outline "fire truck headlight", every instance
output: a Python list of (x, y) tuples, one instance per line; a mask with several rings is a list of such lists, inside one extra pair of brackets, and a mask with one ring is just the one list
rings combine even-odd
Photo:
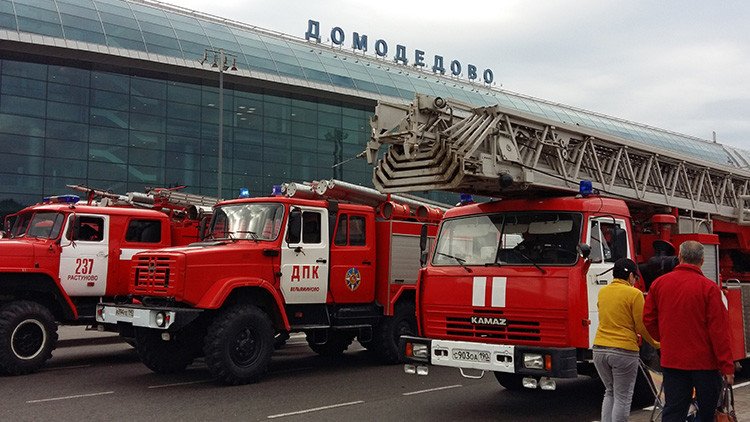
[(166, 318), (165, 313), (160, 311), (156, 313), (155, 318), (155, 322), (158, 327), (164, 327), (166, 322)]
[(413, 343), (413, 357), (427, 359), (429, 356), (429, 348), (427, 344), (425, 344)]
[(544, 360), (542, 354), (531, 353), (527, 353), (523, 355), (523, 363), (525, 368), (532, 369), (544, 369)]

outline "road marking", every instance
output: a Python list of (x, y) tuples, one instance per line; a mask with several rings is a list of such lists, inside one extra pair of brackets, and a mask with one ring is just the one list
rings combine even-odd
[(213, 380), (211, 379), (207, 379), (209, 380), (204, 380), (185, 382), (160, 385), (157, 385), (149, 386), (146, 388), (150, 389), (163, 388), (177, 386), (190, 385), (194, 384), (205, 383)]
[(28, 404), (55, 401), (71, 399), (98, 396), (105, 395), (114, 394), (114, 391), (103, 392), (86, 394), (75, 395), (60, 397), (50, 398), (44, 399), (32, 400), (25, 402)]
[(355, 405), (365, 403), (361, 400), (359, 401), (349, 402), (314, 408), (298, 411), (286, 413), (267, 416), (267, 419), (271, 419), (302, 414), (331, 409), (341, 407)]
[(440, 387), (429, 389), (410, 392), (404, 393), (401, 394), (405, 396), (406, 396), (419, 394), (443, 390), (461, 387), (463, 385), (459, 384), (457, 385), (453, 385)]
[(86, 365), (65, 366), (57, 367), (44, 368), (41, 372), (53, 371), (58, 370), (73, 369), (77, 369), (90, 367), (93, 365), (89, 364), (84, 364)]

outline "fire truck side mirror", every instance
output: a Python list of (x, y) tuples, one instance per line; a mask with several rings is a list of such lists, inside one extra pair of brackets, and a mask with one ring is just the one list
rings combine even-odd
[(427, 257), (428, 251), (427, 253), (428, 229), (428, 224), (423, 224), (421, 228), (420, 235), (420, 244), (419, 242), (420, 250), (420, 264), (423, 268), (427, 262)]
[(72, 241), (77, 240), (79, 239), (80, 227), (80, 220), (74, 215), (71, 220), (70, 227), (68, 231), (69, 239)]
[(588, 244), (582, 243), (581, 242), (578, 246), (578, 250), (580, 255), (585, 259), (588, 259), (591, 253), (591, 248)]
[(204, 240), (207, 236), (208, 235), (209, 225), (211, 218), (210, 216), (204, 216), (204, 217), (200, 219), (198, 227), (198, 236), (200, 241)]
[(302, 219), (302, 210), (296, 207), (292, 207), (290, 211), (287, 230), (286, 240), (288, 248), (290, 243), (299, 243), (301, 239)]

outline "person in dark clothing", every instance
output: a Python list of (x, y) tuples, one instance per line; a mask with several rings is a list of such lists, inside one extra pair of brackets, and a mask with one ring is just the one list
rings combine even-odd
[(734, 367), (730, 345), (730, 330), (727, 309), (718, 285), (703, 275), (701, 269), (704, 257), (702, 244), (694, 241), (686, 241), (680, 245), (678, 266), (671, 272), (655, 280), (647, 296), (644, 309), (643, 322), (652, 337), (661, 343), (661, 364), (664, 376), (665, 407), (662, 416), (664, 422), (684, 421), (692, 399), (692, 392), (695, 387), (701, 421), (712, 421), (722, 384), (722, 374), (727, 384), (734, 384)]

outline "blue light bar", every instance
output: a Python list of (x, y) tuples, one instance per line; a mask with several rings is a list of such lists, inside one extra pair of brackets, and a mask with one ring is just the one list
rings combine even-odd
[(244, 187), (241, 187), (239, 191), (239, 198), (248, 198), (250, 197), (250, 193), (248, 188)]
[(51, 196), (43, 197), (43, 203), (64, 203), (73, 204), (77, 203), (81, 198), (77, 195), (60, 195), (56, 196)]
[(281, 196), (282, 194), (281, 185), (273, 185), (272, 191), (272, 195), (275, 196)]

